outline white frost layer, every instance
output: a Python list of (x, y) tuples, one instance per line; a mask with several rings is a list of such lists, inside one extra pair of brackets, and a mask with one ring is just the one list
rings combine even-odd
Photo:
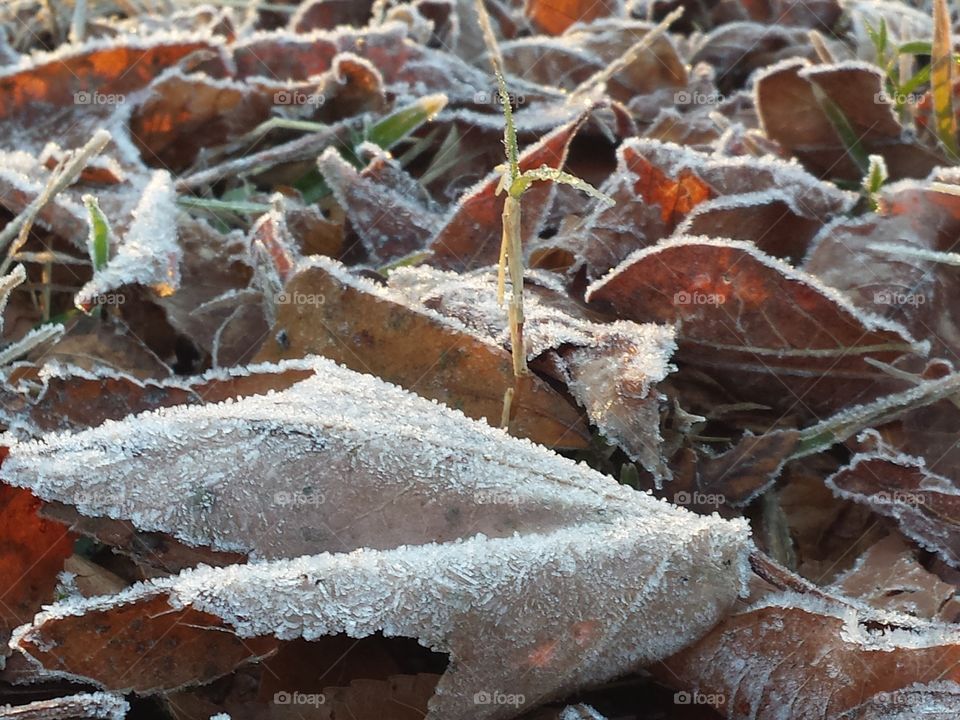
[(316, 374), (284, 391), (212, 405), (160, 409), (73, 434), (56, 434), (14, 446), (0, 469), (0, 480), (32, 490), (42, 498), (76, 505), (82, 514), (131, 520), (140, 530), (169, 532), (184, 542), (266, 558), (455, 538), (482, 531), (496, 535), (543, 531), (601, 516), (630, 515), (665, 518), (682, 525), (696, 516), (621, 485), (595, 471), (375, 378), (345, 369), (326, 359), (312, 359)]
[(451, 663), (431, 703), (431, 718), (505, 718), (512, 709), (475, 706), (472, 695), (487, 688), (546, 701), (574, 689), (610, 678), (672, 654), (708, 630), (733, 603), (747, 576), (743, 562), (748, 546), (743, 524), (687, 514), (683, 520), (657, 515), (627, 517), (561, 529), (548, 533), (490, 539), (482, 535), (451, 543), (404, 546), (385, 551), (362, 549), (346, 554), (324, 554), (258, 564), (187, 570), (178, 576), (139, 584), (113, 596), (67, 600), (46, 609), (28, 626), (17, 629), (14, 644), (45, 643), (43, 622), (113, 607), (163, 594), (176, 609), (188, 606), (224, 619), (243, 637), (269, 635), (310, 640), (336, 633), (362, 638), (379, 631), (388, 636), (414, 637), (432, 650), (451, 653)]
[(129, 703), (123, 698), (117, 695), (103, 692), (79, 693), (78, 694), (30, 703), (26, 705), (13, 706), (9, 705), (4, 706), (0, 705), (0, 718), (19, 718), (28, 714), (32, 717), (42, 717), (46, 720), (74, 720), (81, 717), (87, 720), (123, 720), (130, 708)]

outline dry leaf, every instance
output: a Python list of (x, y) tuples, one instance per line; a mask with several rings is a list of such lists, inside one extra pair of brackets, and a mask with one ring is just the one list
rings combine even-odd
[[(162, 663), (168, 646), (156, 644), (157, 635), (188, 614), (192, 622), (176, 624), (179, 643), (205, 642), (220, 618), (242, 638), (315, 638), (343, 631), (359, 638), (377, 631), (412, 638), (453, 657), (431, 704), (431, 718), (507, 718), (515, 709), (496, 703), (478, 709), (473, 694), (493, 690), (524, 698), (532, 706), (671, 654), (713, 625), (743, 588), (749, 544), (745, 523), (696, 516), (635, 491), (540, 448), (386, 384), (320, 359), (312, 361), (317, 374), (281, 392), (218, 405), (161, 410), (79, 433), (14, 446), (0, 471), (4, 481), (31, 487), (44, 498), (76, 503), (84, 514), (130, 518), (141, 530), (162, 529), (185, 541), (224, 550), (245, 550), (262, 559), (334, 550), (339, 552), (223, 568), (200, 568), (103, 598), (70, 601), (53, 607), (18, 632), (17, 646), (50, 669), (95, 677), (105, 686), (153, 690), (208, 679), (267, 650), (258, 640), (248, 651), (231, 631), (214, 633), (224, 650), (203, 655), (205, 666)], [(145, 642), (158, 650), (135, 668), (129, 666)], [(94, 639), (103, 623), (113, 639), (105, 648)], [(124, 487), (122, 497), (97, 491)], [(124, 436), (123, 447), (104, 440)]]

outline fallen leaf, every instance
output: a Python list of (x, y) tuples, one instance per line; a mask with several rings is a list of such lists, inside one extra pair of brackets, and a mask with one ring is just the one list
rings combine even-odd
[[(188, 542), (223, 550), (247, 550), (264, 562), (220, 568), (202, 567), (102, 598), (71, 601), (49, 609), (19, 631), (15, 646), (48, 667), (94, 678), (107, 687), (159, 690), (211, 678), (268, 650), (266, 639), (246, 650), (238, 638), (313, 638), (345, 631), (358, 638), (375, 632), (416, 638), (435, 651), (451, 653), (451, 664), (431, 702), (431, 718), (507, 718), (514, 708), (492, 704), (478, 709), (473, 694), (489, 689), (526, 697), (532, 706), (671, 654), (713, 625), (743, 588), (749, 544), (745, 523), (699, 517), (621, 485), (586, 468), (378, 380), (317, 359), (315, 375), (279, 393), (211, 406), (168, 409), (41, 442), (15, 445), (0, 470), (4, 481), (29, 486), (48, 499), (73, 502), (87, 515), (128, 517), (141, 529), (162, 529)], [(207, 643), (213, 626), (223, 651), (201, 653), (197, 662), (159, 665), (171, 645), (131, 669), (131, 657), (180, 619), (175, 636), (180, 644)], [(267, 499), (275, 487), (271, 506), (250, 503), (251, 494)], [(112, 640), (106, 647), (96, 640), (104, 623)], [(270, 561), (327, 549), (337, 553)], [(122, 487), (126, 493), (99, 496), (97, 490)], [(236, 463), (238, 446), (248, 454), (242, 466)], [(123, 449), (104, 438), (125, 436)]]
[[(528, 272), (525, 305), (525, 337), (527, 360), (532, 363), (539, 360), (553, 368), (553, 374), (587, 412), (592, 424), (612, 443), (617, 445), (653, 475), (658, 486), (671, 476), (663, 455), (663, 440), (659, 432), (661, 403), (666, 399), (655, 387), (673, 368), (669, 360), (675, 349), (672, 329), (661, 326), (626, 322), (603, 324), (590, 319), (586, 310), (572, 302), (548, 274)], [(474, 333), (507, 349), (511, 347), (506, 310), (498, 304), (495, 271), (479, 271), (466, 275), (423, 268), (400, 268), (391, 273), (388, 286), (406, 296), (410, 303), (427, 308), (462, 323)]]
[(734, 241), (680, 237), (637, 252), (587, 290), (587, 301), (611, 305), (623, 317), (640, 322), (674, 322), (678, 326), (679, 361), (692, 363), (735, 384), (729, 386), (741, 399), (817, 414), (834, 412), (851, 402), (864, 402), (899, 384), (864, 361), (867, 356), (890, 363), (902, 355), (921, 350), (903, 328), (881, 318), (858, 311), (846, 299), (814, 278), (758, 251), (753, 244)]
[(623, 10), (622, 2), (615, 0), (611, 2), (593, 2), (589, 0), (527, 0), (524, 9), (525, 14), (538, 29), (552, 35), (560, 35), (572, 25), (578, 22), (588, 23), (598, 18), (621, 14)]
[[(896, 693), (916, 683), (958, 679), (957, 665), (960, 660), (960, 634), (951, 626), (850, 605), (835, 599), (819, 599), (788, 592), (770, 597), (725, 619), (706, 637), (666, 661), (657, 673), (663, 680), (688, 692), (694, 692), (729, 717), (757, 720), (780, 718), (833, 718), (860, 705), (864, 699), (881, 692)], [(781, 696), (781, 688), (792, 687), (789, 697)]]
[[(504, 392), (515, 385), (510, 355), (502, 347), (474, 335), (431, 310), (414, 308), (364, 279), (350, 275), (343, 266), (331, 260), (316, 258), (304, 263), (279, 296), (277, 324), (273, 331), (274, 341), (266, 343), (257, 358), (263, 362), (321, 353), (360, 372), (370, 373), (495, 425), (500, 425)], [(584, 447), (589, 437), (577, 411), (559, 394), (533, 375), (528, 378), (514, 400), (517, 418), (511, 429), (514, 433), (549, 446)]]
[(25, 622), (44, 604), (50, 602), (65, 560), (72, 554), (75, 537), (61, 525), (37, 516), (41, 503), (30, 491), (0, 484), (0, 519), (5, 530), (0, 540), (0, 585), (3, 589), (0, 599), (0, 638), (7, 639), (12, 629)]
[[(756, 78), (756, 104), (764, 132), (794, 155), (819, 178), (833, 177), (859, 182), (866, 168), (858, 167), (823, 103), (831, 103), (847, 122), (864, 158), (871, 153), (884, 156), (891, 178), (924, 177), (937, 165), (945, 163), (934, 150), (908, 138), (895, 116), (879, 68), (861, 63), (813, 65), (804, 60), (788, 60), (761, 71)], [(825, 101), (819, 100), (816, 93), (826, 97)]]

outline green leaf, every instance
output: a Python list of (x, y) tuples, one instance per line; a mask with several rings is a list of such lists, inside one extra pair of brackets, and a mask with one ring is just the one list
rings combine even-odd
[(388, 149), (415, 131), (425, 123), (433, 119), (445, 106), (448, 100), (445, 94), (435, 94), (420, 98), (416, 101), (394, 112), (371, 125), (366, 131), (364, 139), (384, 149)]
[(543, 166), (537, 169), (528, 170), (522, 173), (510, 186), (509, 193), (514, 197), (518, 197), (535, 181), (549, 181), (569, 185), (606, 204), (612, 205), (616, 202), (611, 198), (580, 178), (557, 169)]
[(101, 210), (97, 199), (90, 195), (84, 195), (82, 199), (88, 211), (90, 230), (88, 237), (88, 251), (94, 271), (99, 270), (106, 266), (109, 258), (109, 241), (112, 233), (107, 219)]

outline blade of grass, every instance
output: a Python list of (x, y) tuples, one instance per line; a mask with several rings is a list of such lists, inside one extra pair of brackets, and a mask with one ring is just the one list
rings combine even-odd
[(960, 159), (957, 136), (957, 123), (953, 100), (953, 74), (954, 59), (952, 50), (951, 21), (946, 0), (934, 0), (934, 34), (931, 52), (931, 89), (933, 100), (936, 135), (953, 160)]

